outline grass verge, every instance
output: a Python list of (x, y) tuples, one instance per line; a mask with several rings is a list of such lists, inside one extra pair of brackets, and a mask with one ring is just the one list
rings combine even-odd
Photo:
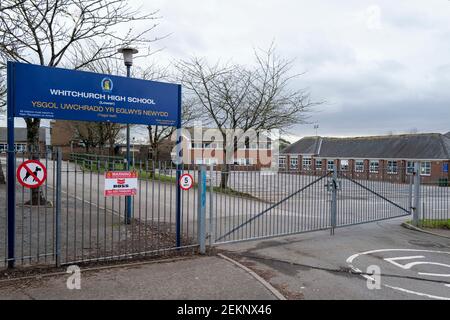
[[(450, 219), (444, 220), (433, 220), (427, 219), (425, 220), (420, 220), (419, 222), (419, 226), (423, 228), (438, 229), (443, 229), (450, 230)], [(412, 224), (412, 221), (408, 221), (408, 223)]]

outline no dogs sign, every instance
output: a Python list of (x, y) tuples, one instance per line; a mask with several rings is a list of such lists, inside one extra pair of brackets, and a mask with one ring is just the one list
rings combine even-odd
[(47, 177), (47, 170), (45, 166), (41, 162), (37, 160), (28, 160), (23, 163), (18, 167), (17, 172), (17, 179), (21, 185), (27, 188), (33, 189), (37, 188), (42, 185), (45, 181)]

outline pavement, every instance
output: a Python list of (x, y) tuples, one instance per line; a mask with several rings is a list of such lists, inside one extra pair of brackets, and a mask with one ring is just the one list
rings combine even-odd
[(114, 268), (98, 271), (81, 271), (81, 290), (69, 290), (66, 284), (70, 275), (54, 276), (54, 277), (4, 283), (0, 283), (0, 300), (26, 299), (51, 300), (72, 300), (85, 299), (102, 300), (109, 299), (120, 300), (124, 299), (165, 300), (248, 300), (252, 299), (263, 300), (273, 300), (277, 298), (265, 287), (244, 270), (225, 260), (215, 256), (208, 257), (196, 257), (191, 259), (173, 262), (158, 263), (135, 266)]
[[(404, 219), (386, 221), (337, 229), (333, 237), (329, 232), (315, 232), (286, 237), (239, 243), (220, 245), (218, 249), (241, 263), (258, 274), (289, 299), (312, 299), (379, 300), (450, 299), (450, 239), (406, 229), (401, 226)], [(81, 290), (68, 290), (66, 284), (69, 275), (0, 284), (0, 299), (166, 299), (187, 300), (208, 299), (267, 300), (276, 298), (270, 291), (247, 272), (230, 262), (215, 256), (203, 256), (185, 260), (115, 268), (96, 271), (82, 271)], [(370, 275), (377, 267), (380, 274)]]

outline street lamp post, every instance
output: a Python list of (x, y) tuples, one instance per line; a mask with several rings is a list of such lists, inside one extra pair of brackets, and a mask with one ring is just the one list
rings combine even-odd
[[(124, 63), (127, 68), (127, 78), (131, 77), (131, 68), (133, 64), (133, 55), (138, 53), (138, 49), (127, 47), (118, 50), (118, 53), (121, 53), (123, 55)], [(126, 170), (130, 170), (130, 126), (131, 125), (127, 124), (126, 131), (127, 144), (126, 153)], [(131, 221), (132, 205), (131, 196), (126, 196), (126, 205), (125, 224), (129, 224)]]

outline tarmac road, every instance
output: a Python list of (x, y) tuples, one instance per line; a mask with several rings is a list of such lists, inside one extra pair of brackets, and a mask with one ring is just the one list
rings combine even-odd
[[(269, 240), (223, 245), (219, 248), (226, 250), (241, 262), (263, 275), (275, 286), (282, 287), (293, 295), (306, 299), (450, 299), (450, 239), (417, 232), (401, 227), (402, 218), (388, 221), (337, 229), (334, 236), (330, 236), (329, 232), (317, 232), (282, 238), (276, 238)], [(373, 278), (351, 273), (356, 271), (373, 273), (369, 266), (378, 266), (381, 272), (379, 289), (369, 289), (368, 284), (373, 284)]]

